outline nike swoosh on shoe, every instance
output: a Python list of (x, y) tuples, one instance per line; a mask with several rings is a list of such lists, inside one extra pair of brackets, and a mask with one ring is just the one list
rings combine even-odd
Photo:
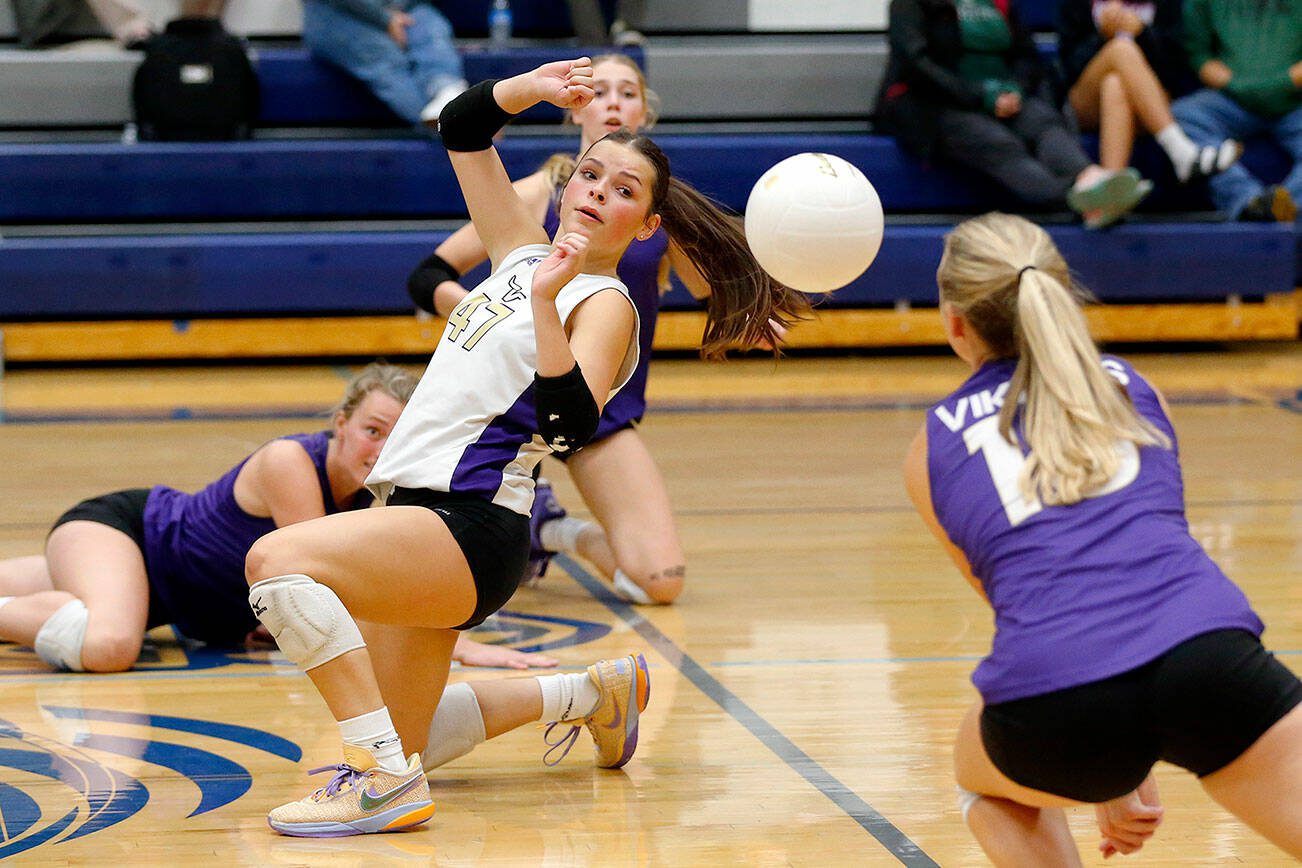
[(375, 793), (370, 783), (359, 792), (359, 806), (364, 812), (371, 813), (385, 806), (412, 789), (421, 782), (423, 776), (416, 776), (383, 794)]

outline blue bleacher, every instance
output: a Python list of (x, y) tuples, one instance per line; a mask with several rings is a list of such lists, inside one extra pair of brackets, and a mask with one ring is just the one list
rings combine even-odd
[[(0, 237), (0, 320), (90, 319), (407, 312), (411, 308), (402, 289), (408, 271), (444, 237), (442, 230), (370, 231), (364, 225), (333, 231), (259, 230), (255, 221), (419, 219), (464, 219), (464, 206), (445, 154), (437, 143), (413, 134), (373, 131), (360, 137), (268, 138), (239, 143), (143, 144), (46, 142), (0, 144), (0, 224), (141, 223), (119, 234), (87, 236), (53, 228)], [(929, 221), (898, 219), (889, 226), (882, 253), (868, 274), (826, 300), (832, 306), (932, 304), (941, 237), (959, 215), (1012, 204), (988, 182), (921, 163), (903, 152), (893, 139), (866, 132), (675, 132), (671, 123), (655, 133), (679, 175), (731, 208), (741, 211), (754, 181), (768, 166), (796, 152), (819, 151), (837, 154), (865, 169), (891, 215), (926, 213), (949, 215)], [(1235, 294), (1249, 299), (1293, 289), (1302, 247), (1292, 226), (1163, 221), (1132, 223), (1102, 234), (1056, 225), (1050, 230), (1087, 285), (1109, 301), (1220, 300)], [(259, 48), (265, 127), (401, 127), (400, 123), (358, 83), (295, 46)], [(558, 43), (493, 50), (476, 43), (462, 46), (469, 78), (503, 77), (575, 51)], [(1151, 143), (1140, 143), (1136, 165), (1160, 184), (1146, 208), (1153, 211), (1206, 210), (1205, 190), (1175, 186), (1165, 159)], [(531, 133), (526, 126), (514, 129), (498, 146), (509, 173), (518, 177), (535, 169), (549, 153), (571, 150), (577, 137)], [(1275, 146), (1252, 142), (1244, 163), (1263, 177), (1277, 181), (1287, 170), (1288, 158)], [(252, 221), (246, 232), (153, 233), (148, 222)], [(463, 9), (462, 35), (484, 19), (488, 0), (477, 0)], [(666, 301), (669, 309), (696, 307), (680, 287)], [(1039, 1), (1027, 15), (1037, 27), (1053, 6)], [(554, 121), (559, 113), (547, 107), (524, 120)]]
[[(326, 232), (92, 237), (12, 238), (0, 243), (0, 273), (22, 292), (0, 293), (0, 319), (171, 318), (273, 314), (406, 313), (411, 307), (403, 289), (408, 271), (445, 237), (444, 231)], [(1118, 302), (1194, 300), (1218, 301), (1235, 292), (1247, 298), (1290, 291), (1294, 287), (1295, 237), (1290, 226), (1252, 224), (1131, 224), (1107, 233), (1089, 232), (1077, 226), (1054, 226), (1049, 229), (1083, 281), (1104, 300)], [(835, 307), (935, 302), (934, 277), (946, 225), (889, 225), (879, 258), (863, 277), (829, 297), (826, 304)], [(665, 299), (667, 309), (694, 308), (695, 304), (681, 287)]]
[[(0, 222), (82, 222), (129, 220), (355, 217), (462, 217), (466, 211), (444, 150), (432, 139), (400, 138), (254, 141), (233, 143), (80, 143), (0, 144)], [(802, 150), (834, 153), (861, 167), (874, 183), (888, 212), (970, 212), (995, 204), (1011, 205), (994, 186), (956, 171), (927, 166), (902, 151), (892, 137), (853, 133), (787, 134), (742, 133), (656, 135), (678, 174), (734, 210), (742, 210), (752, 185), (767, 166)], [(508, 172), (515, 178), (533, 171), (552, 153), (573, 148), (574, 138), (551, 135), (510, 135), (498, 145)], [(1151, 205), (1162, 210), (1208, 208), (1205, 192), (1199, 187), (1177, 188), (1157, 147), (1141, 147), (1136, 161), (1143, 172), (1165, 183)], [(1260, 176), (1277, 182), (1288, 169), (1287, 155), (1271, 143), (1259, 142), (1249, 150), (1244, 163)]]

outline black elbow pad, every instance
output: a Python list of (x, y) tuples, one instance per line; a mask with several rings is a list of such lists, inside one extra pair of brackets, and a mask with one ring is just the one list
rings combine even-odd
[(407, 282), (407, 288), (412, 301), (421, 309), (433, 314), (437, 314), (434, 293), (438, 285), (446, 281), (459, 281), (461, 274), (435, 252), (419, 264), (409, 276)]
[(535, 373), (535, 402), (537, 423), (541, 437), (554, 452), (562, 454), (573, 453), (587, 443), (597, 430), (600, 412), (577, 362), (570, 372), (560, 376), (547, 378)]
[(493, 90), (496, 80), (487, 80), (471, 87), (459, 95), (444, 107), (439, 118), (438, 129), (447, 151), (474, 152), (488, 150), (493, 145), (493, 137), (513, 116), (502, 109), (493, 96)]

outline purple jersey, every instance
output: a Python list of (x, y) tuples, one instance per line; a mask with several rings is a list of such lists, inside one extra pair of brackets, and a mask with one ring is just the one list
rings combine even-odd
[[(152, 487), (144, 510), (145, 558), (151, 591), (161, 602), (178, 629), (187, 637), (221, 645), (238, 644), (257, 623), (247, 602), (248, 588), (244, 571), (245, 557), (255, 541), (277, 527), (272, 519), (248, 515), (236, 502), (234, 492), (235, 479), (247, 461), (247, 457), (223, 476), (193, 495), (165, 486)], [(330, 432), (282, 437), (300, 443), (311, 458), (317, 474), (326, 514), (340, 512), (334, 501), (325, 466)], [(368, 507), (373, 497), (363, 489), (355, 498), (349, 509)]]
[[(626, 287), (639, 315), (640, 324), (638, 364), (628, 381), (606, 404), (601, 415), (598, 428), (590, 442), (595, 442), (608, 436), (632, 422), (640, 421), (646, 410), (645, 396), (652, 345), (661, 296), (658, 281), (660, 266), (668, 247), (668, 237), (662, 227), (646, 241), (633, 240), (617, 267), (617, 274)], [(553, 238), (560, 225), (553, 201), (548, 208), (543, 228)]]
[(973, 681), (987, 703), (1010, 701), (1104, 679), (1145, 664), (1185, 640), (1210, 630), (1240, 628), (1259, 635), (1264, 628), (1243, 595), (1189, 534), (1174, 432), (1151, 386), (1125, 361), (1107, 355), (1103, 366), (1128, 392), (1138, 412), (1171, 439), (1172, 448), (1122, 449), (1122, 468), (1104, 488), (1074, 505), (1049, 507), (1023, 497), (1017, 485), (1024, 451), (999, 436), (998, 415), (1016, 363), (1010, 359), (986, 363), (952, 394), (929, 410), (926, 423), (931, 497), (935, 512), (949, 539), (965, 553), (995, 612), (995, 634), (992, 651), (975, 670)]

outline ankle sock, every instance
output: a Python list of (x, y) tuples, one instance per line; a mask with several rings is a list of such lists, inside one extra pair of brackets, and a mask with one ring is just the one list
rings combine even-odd
[(381, 766), (390, 772), (401, 773), (406, 771), (407, 763), (403, 755), (402, 743), (393, 725), (386, 706), (375, 711), (342, 721), (338, 722), (343, 741), (350, 745), (363, 748), (370, 752)]
[(600, 699), (600, 693), (597, 687), (588, 676), (586, 672), (541, 676), (537, 678), (542, 694), (542, 721), (578, 721), (584, 719), (594, 711)]
[(1154, 138), (1166, 153), (1172, 164), (1178, 179), (1184, 181), (1189, 178), (1200, 152), (1199, 148), (1175, 122), (1154, 134)]
[(577, 554), (579, 535), (592, 523), (585, 520), (569, 517), (563, 517), (546, 522), (542, 525), (539, 532), (539, 537), (545, 550), (556, 552), (561, 552), (569, 554)]

